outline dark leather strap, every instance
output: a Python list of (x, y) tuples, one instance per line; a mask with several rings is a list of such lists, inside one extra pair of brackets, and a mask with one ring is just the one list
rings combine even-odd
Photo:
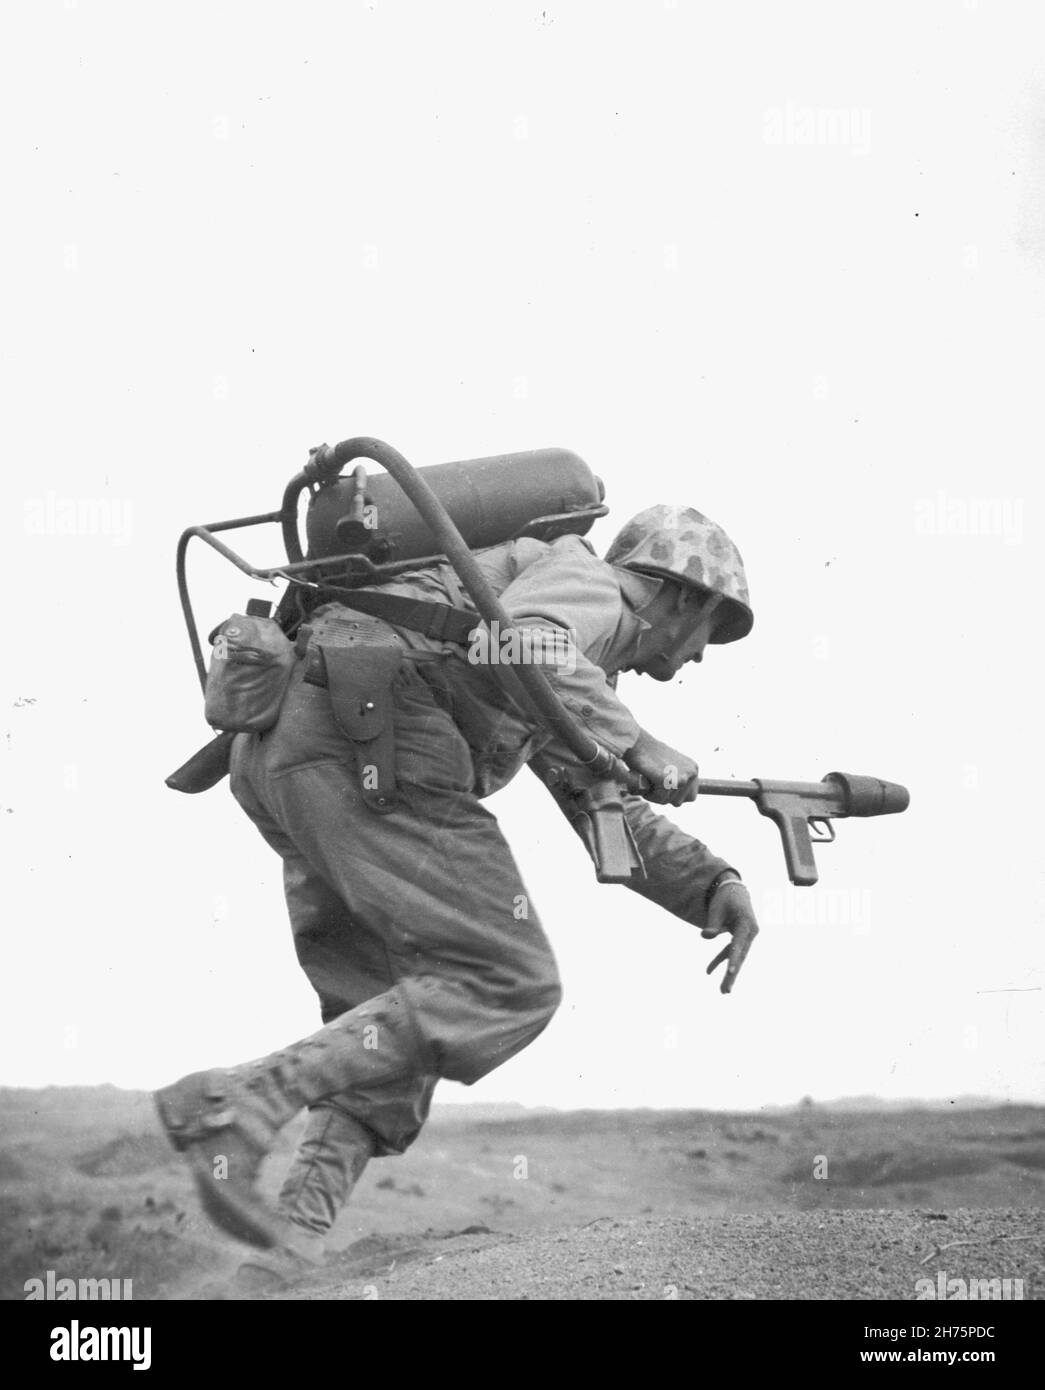
[(368, 590), (339, 591), (338, 602), (358, 611), (374, 616), (432, 639), (467, 645), (472, 631), (482, 622), (475, 614), (450, 605), (435, 603)]

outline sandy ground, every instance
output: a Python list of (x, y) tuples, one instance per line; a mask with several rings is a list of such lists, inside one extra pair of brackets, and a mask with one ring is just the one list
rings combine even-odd
[(939, 1222), (932, 1216), (897, 1211), (740, 1214), (722, 1217), (610, 1220), (554, 1233), (464, 1235), (408, 1241), (390, 1249), (348, 1252), (332, 1267), (301, 1281), (289, 1296), (304, 1299), (759, 1299), (909, 1299), (927, 1274), (938, 1288), (938, 1271), (1002, 1275), (1019, 1269), (1025, 1285), (1041, 1286), (1045, 1265), (1045, 1222), (1041, 1212), (959, 1210)]
[[(237, 1283), (235, 1274), (245, 1249), (214, 1232), (201, 1214), (187, 1173), (158, 1130), (147, 1096), (106, 1088), (0, 1092), (0, 1298), (21, 1299), (31, 1278), (132, 1278), (134, 1300), (234, 1298), (329, 1299), (915, 1299), (919, 1280), (1021, 1279), (1023, 1298), (1041, 1298), (1045, 1282), (1045, 1111), (1031, 1107), (848, 1114), (816, 1109), (743, 1115), (696, 1112), (536, 1112), (443, 1107), (408, 1156), (372, 1162), (336, 1232), (326, 1264), (284, 1287)], [(295, 1136), (291, 1128), (265, 1170), (265, 1187), (274, 1193)]]

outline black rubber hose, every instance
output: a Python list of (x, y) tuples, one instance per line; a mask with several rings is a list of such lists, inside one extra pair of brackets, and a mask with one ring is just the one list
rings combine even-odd
[(286, 486), (281, 506), (280, 519), (283, 538), (288, 560), (292, 563), (300, 562), (304, 557), (301, 547), (298, 529), (298, 506), (301, 493), (310, 481), (304, 470), (295, 475)]

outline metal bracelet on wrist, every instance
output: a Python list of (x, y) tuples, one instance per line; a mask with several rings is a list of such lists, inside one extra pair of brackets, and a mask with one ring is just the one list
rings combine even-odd
[(736, 882), (746, 887), (737, 871), (729, 868), (720, 872), (710, 884), (705, 897), (705, 910), (709, 909), (712, 901), (719, 888), (730, 882)]

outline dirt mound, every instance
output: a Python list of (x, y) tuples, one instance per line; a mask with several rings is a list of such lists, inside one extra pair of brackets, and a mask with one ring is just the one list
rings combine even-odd
[(946, 1271), (947, 1278), (1019, 1278), (1024, 1300), (1045, 1295), (1045, 1212), (959, 1211), (949, 1214), (834, 1210), (815, 1213), (766, 1213), (692, 1218), (604, 1220), (563, 1231), (430, 1233), (411, 1242), (361, 1242), (293, 1288), (263, 1296), (305, 1300), (583, 1300), (916, 1299), (920, 1282)]
[(1017, 1165), (1037, 1170), (1045, 1170), (1045, 1148), (1040, 1147), (1032, 1149), (1021, 1149), (1005, 1152), (1003, 1156), (1006, 1160)]
[[(938, 1150), (901, 1152), (890, 1150), (830, 1158), (827, 1176), (833, 1186), (856, 1188), (879, 1187), (936, 1181), (947, 1178), (986, 1172), (995, 1160), (990, 1153), (956, 1152), (942, 1148)], [(808, 1164), (802, 1163), (788, 1169), (785, 1176), (792, 1181), (806, 1180), (809, 1172)]]

